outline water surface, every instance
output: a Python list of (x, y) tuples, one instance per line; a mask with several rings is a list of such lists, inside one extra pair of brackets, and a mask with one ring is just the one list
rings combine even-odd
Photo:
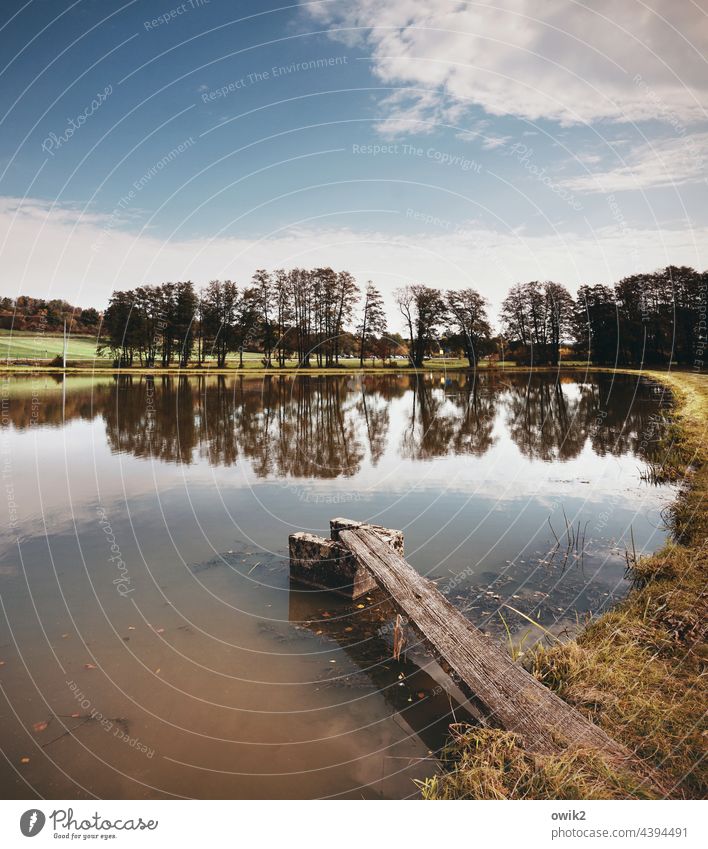
[(431, 774), (449, 721), (465, 718), (464, 709), (438, 685), (446, 678), (415, 644), (401, 661), (392, 660), (390, 611), (376, 594), (354, 604), (289, 584), (287, 536), (298, 529), (326, 534), (329, 518), (343, 516), (404, 529), (407, 558), (482, 629), (522, 650), (542, 634), (525, 616), (563, 638), (625, 593), (626, 551), (654, 551), (666, 536), (661, 515), (673, 492), (645, 481), (651, 463), (659, 458), (665, 403), (661, 389), (636, 376), (505, 374), (415, 376), (393, 372), (383, 376), (216, 377), (13, 377), (3, 382), (2, 461), (4, 514), (0, 542), (0, 677), (2, 714), (0, 784), (6, 797), (223, 797), (227, 798), (406, 797), (416, 792), (413, 780)]

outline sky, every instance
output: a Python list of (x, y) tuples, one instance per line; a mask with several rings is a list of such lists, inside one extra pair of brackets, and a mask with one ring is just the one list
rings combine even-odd
[(104, 307), (112, 290), (172, 280), (232, 279), (247, 285), (255, 268), (329, 265), (351, 271), (362, 285), (371, 278), (383, 292), (393, 317), (395, 288), (416, 281), (448, 289), (471, 285), (488, 297), (493, 316), (510, 285), (530, 279), (557, 280), (573, 291), (581, 284), (606, 282), (669, 264), (688, 264), (704, 271), (708, 246), (708, 0), (494, 1), (445, 0), (322, 0), (318, 2), (197, 0), (2, 0), (0, 15), (0, 294), (65, 298), (76, 305)]

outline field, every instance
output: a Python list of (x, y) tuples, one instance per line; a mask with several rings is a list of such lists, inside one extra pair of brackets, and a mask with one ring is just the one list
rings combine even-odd
[[(23, 332), (0, 330), (0, 360), (9, 361), (37, 361), (37, 366), (45, 366), (49, 360), (62, 354), (63, 340), (61, 333), (51, 333)], [(99, 356), (96, 351), (96, 338), (84, 335), (70, 335), (68, 347), (68, 366), (104, 368), (111, 368), (111, 357), (108, 351)], [(449, 369), (465, 368), (469, 365), (464, 359), (439, 357), (426, 363), (426, 367)], [(255, 352), (243, 352), (243, 369), (250, 371), (263, 371), (262, 354)], [(340, 361), (340, 369), (359, 369), (359, 357), (343, 358)], [(239, 367), (239, 353), (232, 353), (227, 359), (227, 369), (233, 370)], [(381, 369), (381, 360), (376, 360), (374, 364), (370, 358), (365, 358), (364, 369)], [(402, 366), (406, 364), (405, 359), (392, 360), (392, 366)], [(296, 360), (289, 360), (286, 369), (295, 369), (297, 365)], [(311, 358), (311, 371), (317, 370), (316, 356)], [(205, 368), (213, 367), (214, 359), (207, 357)], [(137, 360), (131, 371), (136, 373), (141, 369)], [(187, 369), (192, 369), (197, 366), (191, 361)], [(177, 370), (178, 366), (172, 365), (169, 370)], [(157, 366), (153, 371), (160, 371)]]
[[(32, 332), (17, 332), (6, 330), (0, 330), (0, 355), (3, 360), (24, 359), (48, 360), (63, 353), (63, 334)], [(68, 355), (69, 359), (93, 360), (96, 356), (96, 337), (84, 336), (69, 336)]]

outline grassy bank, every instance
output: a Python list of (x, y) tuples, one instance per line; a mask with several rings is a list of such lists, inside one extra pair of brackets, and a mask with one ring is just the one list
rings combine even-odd
[[(663, 475), (681, 478), (686, 483), (672, 511), (673, 541), (654, 555), (631, 564), (633, 587), (625, 601), (593, 622), (577, 639), (562, 645), (538, 648), (525, 661), (533, 675), (662, 772), (673, 797), (704, 798), (708, 787), (705, 753), (708, 736), (705, 722), (708, 603), (705, 595), (708, 576), (708, 439), (708, 377), (693, 374), (649, 372), (672, 391), (675, 401)], [(515, 736), (500, 731), (459, 726), (445, 754), (443, 771), (421, 786), (425, 799), (464, 798), (524, 798), (547, 799), (598, 798), (648, 798), (653, 794), (635, 776), (610, 769), (595, 753), (579, 751), (549, 758), (532, 758), (516, 745)]]

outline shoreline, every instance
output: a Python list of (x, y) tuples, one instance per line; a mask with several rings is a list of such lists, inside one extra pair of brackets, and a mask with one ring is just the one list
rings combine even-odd
[[(693, 371), (673, 369), (663, 372), (650, 367), (618, 366), (601, 366), (583, 362), (567, 362), (554, 365), (497, 364), (474, 367), (467, 365), (450, 365), (433, 361), (420, 367), (414, 367), (403, 363), (386, 366), (371, 366), (309, 367), (290, 366), (285, 368), (244, 367), (210, 368), (187, 367), (149, 368), (144, 367), (124, 368), (60, 367), (17, 365), (0, 365), (0, 374), (11, 375), (37, 375), (132, 376), (168, 376), (183, 377), (231, 376), (244, 377), (329, 375), (334, 376), (349, 376), (359, 374), (375, 374), (379, 375), (422, 374), (431, 372), (450, 373), (477, 373), (535, 372), (550, 373), (575, 372), (632, 374), (649, 377), (669, 387), (672, 375), (683, 375), (704, 376)], [(668, 382), (662, 381), (665, 376)]]
[[(670, 540), (655, 553), (627, 564), (632, 586), (626, 598), (587, 625), (573, 640), (559, 645), (535, 647), (524, 659), (524, 665), (539, 680), (666, 776), (672, 797), (698, 799), (708, 794), (708, 771), (704, 763), (706, 686), (702, 674), (707, 655), (708, 602), (705, 591), (708, 574), (708, 380), (704, 374), (647, 370), (642, 373), (670, 390), (673, 400), (663, 473), (684, 484), (670, 509)], [(517, 746), (514, 734), (468, 726), (451, 726), (452, 740), (443, 753), (440, 773), (419, 784), (424, 799), (480, 798), (489, 799), (614, 799), (657, 798), (636, 775), (615, 771), (593, 753), (575, 749), (556, 757), (534, 758)]]

